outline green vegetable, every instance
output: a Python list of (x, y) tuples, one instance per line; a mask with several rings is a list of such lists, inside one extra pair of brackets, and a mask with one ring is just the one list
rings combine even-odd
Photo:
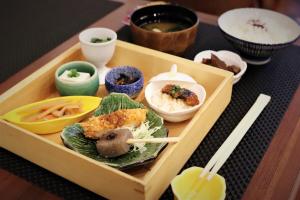
[(97, 38), (93, 38), (91, 39), (91, 43), (101, 43), (110, 41), (111, 39), (112, 38), (108, 37), (105, 39)]
[(172, 96), (177, 95), (175, 94), (181, 91), (181, 87), (178, 85), (174, 85), (171, 91)]
[(78, 69), (71, 69), (69, 73), (68, 72), (68, 77), (72, 77), (70, 78), (74, 77), (78, 77), (80, 75), (77, 70)]

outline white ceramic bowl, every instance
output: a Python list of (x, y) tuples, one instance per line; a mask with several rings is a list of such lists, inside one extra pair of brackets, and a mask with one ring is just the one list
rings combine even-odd
[(242, 76), (246, 71), (247, 67), (247, 63), (241, 59), (241, 57), (237, 54), (230, 51), (223, 50), (219, 51), (206, 50), (199, 53), (195, 56), (194, 61), (198, 63), (201, 63), (204, 58), (211, 58), (211, 55), (212, 53), (222, 60), (227, 64), (225, 65), (234, 65), (240, 68), (241, 69), (240, 72), (233, 76), (234, 79), (233, 84), (237, 83), (241, 78)]
[[(164, 120), (171, 122), (179, 122), (192, 118), (197, 111), (204, 102), (206, 97), (206, 92), (203, 86), (200, 85), (200, 84), (182, 81), (178, 81), (167, 80), (163, 81), (158, 81), (149, 83), (146, 87), (145, 92), (145, 97), (147, 102), (151, 108), (157, 112), (160, 116), (164, 118)], [(190, 108), (182, 110), (176, 111), (172, 111), (172, 112), (164, 110), (163, 108), (159, 107), (152, 102), (152, 97), (155, 92), (162, 89), (166, 84), (171, 84), (180, 85), (180, 86), (188, 89), (195, 93), (197, 95), (200, 102), (199, 104)]]
[[(114, 53), (115, 49), (115, 44), (117, 39), (117, 35), (116, 32), (110, 29), (106, 28), (91, 28), (83, 31), (79, 34), (79, 38), (82, 52), (87, 61), (88, 61), (92, 63), (98, 68), (99, 76), (99, 80), (100, 84), (104, 84), (106, 75), (109, 70), (110, 69), (105, 66), (107, 64), (112, 57)], [(91, 40), (93, 38), (97, 38), (104, 39), (108, 37), (112, 38), (111, 39), (111, 40), (105, 42), (97, 43), (92, 43)]]
[(264, 64), (270, 61), (272, 54), (278, 50), (291, 44), (296, 41), (300, 34), (300, 26), (292, 19), (280, 13), (269, 10), (257, 8), (240, 8), (238, 9), (234, 9), (226, 12), (221, 15), (218, 20), (218, 24), (224, 36), (240, 53), (244, 60), (251, 64), (258, 65)]

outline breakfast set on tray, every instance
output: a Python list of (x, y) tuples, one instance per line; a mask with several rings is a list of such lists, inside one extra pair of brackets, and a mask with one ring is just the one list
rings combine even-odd
[[(267, 63), (275, 51), (294, 42), (300, 34), (300, 28), (293, 20), (281, 14), (269, 10), (250, 8), (230, 10), (219, 17), (218, 24), (225, 38), (235, 47), (239, 54), (224, 50), (219, 51), (207, 50), (196, 54), (193, 62), (170, 54), (180, 55), (189, 50), (195, 40), (199, 23), (199, 19), (193, 11), (177, 5), (167, 4), (145, 6), (137, 9), (131, 14), (130, 27), (134, 42), (140, 46), (118, 41), (116, 32), (107, 28), (92, 28), (82, 31), (79, 35), (80, 44), (74, 46), (23, 81), (22, 88), (16, 88), (11, 96), (7, 97), (7, 101), (12, 100), (15, 104), (8, 106), (8, 111), (1, 116), (1, 124), (9, 132), (2, 137), (13, 151), (38, 164), (88, 189), (108, 198), (119, 199), (123, 196), (132, 199), (157, 199), (170, 183), (176, 199), (225, 199), (226, 184), (223, 177), (216, 174), (255, 120), (270, 100), (269, 96), (261, 94), (249, 111), (220, 148), (204, 168), (194, 167), (184, 170), (180, 175), (175, 176), (203, 139), (230, 101), (232, 86), (241, 79), (247, 68), (247, 64), (260, 65)], [(20, 153), (12, 136), (23, 133), (24, 144), (33, 144), (32, 148), (39, 152), (35, 155), (29, 152)], [(62, 171), (57, 163), (61, 159), (67, 160), (77, 166), (63, 166), (80, 174), (93, 173), (90, 181)], [(58, 156), (53, 160), (49, 159), (47, 163), (43, 163), (38, 156), (44, 149)], [(37, 93), (26, 100), (17, 99), (18, 94), (28, 95), (31, 91)], [(111, 186), (119, 187), (120, 193), (116, 194)], [(105, 186), (105, 180), (111, 182)]]

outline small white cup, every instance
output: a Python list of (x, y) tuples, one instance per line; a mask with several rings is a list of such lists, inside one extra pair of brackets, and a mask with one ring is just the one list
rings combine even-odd
[[(87, 61), (91, 62), (92, 63), (98, 68), (99, 80), (100, 84), (104, 84), (105, 80), (105, 77), (107, 73), (110, 69), (105, 66), (113, 56), (115, 49), (115, 45), (117, 37), (117, 36), (116, 32), (110, 29), (106, 28), (91, 28), (83, 31), (79, 34), (79, 38), (82, 52)], [(92, 43), (90, 39), (95, 38), (106, 39), (107, 37), (111, 38), (111, 40), (99, 43)]]

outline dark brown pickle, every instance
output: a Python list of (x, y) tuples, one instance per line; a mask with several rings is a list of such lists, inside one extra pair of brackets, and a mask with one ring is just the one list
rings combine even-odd
[(137, 81), (139, 79), (132, 76), (129, 76), (125, 74), (121, 73), (119, 77), (115, 82), (115, 84), (120, 85), (124, 85), (131, 84)]
[(234, 75), (238, 74), (240, 72), (240, 68), (234, 65), (231, 65), (227, 66), (225, 62), (218, 58), (216, 55), (212, 54), (211, 53), (211, 58), (204, 58), (202, 61), (203, 64), (205, 64), (219, 68), (225, 70), (229, 71), (234, 73)]

